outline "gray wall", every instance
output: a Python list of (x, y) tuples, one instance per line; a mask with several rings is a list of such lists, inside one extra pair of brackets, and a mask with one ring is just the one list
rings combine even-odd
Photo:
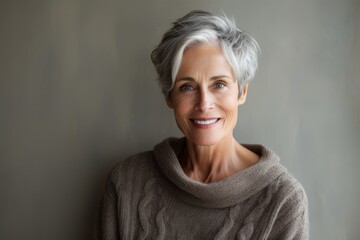
[(235, 18), (240, 26), (257, 39), (262, 48), (258, 72), (250, 90), (247, 103), (240, 108), (238, 125), (235, 134), (240, 142), (261, 143), (273, 148), (281, 157), (283, 163), (306, 188), (310, 205), (311, 239), (360, 239), (360, 173), (360, 93), (360, 2), (355, 0), (275, 0), (271, 1), (237, 0), (222, 1), (218, 0), (179, 1), (171, 0), (140, 1), (136, 0), (10, 1), (1, 0), (0, 5), (0, 234), (0, 239), (85, 239), (107, 173), (116, 162), (131, 154), (148, 149), (165, 137), (180, 135), (174, 122), (172, 114), (163, 101), (149, 56), (151, 51), (171, 22), (193, 9), (204, 9), (220, 14), (222, 10)]

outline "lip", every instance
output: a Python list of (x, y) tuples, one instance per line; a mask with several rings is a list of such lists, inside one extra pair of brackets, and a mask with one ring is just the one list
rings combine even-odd
[(193, 124), (195, 127), (205, 129), (213, 127), (222, 119), (220, 118), (191, 118), (190, 120)]

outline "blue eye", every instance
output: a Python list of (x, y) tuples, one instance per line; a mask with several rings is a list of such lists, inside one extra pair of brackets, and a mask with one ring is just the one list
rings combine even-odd
[(214, 84), (215, 88), (219, 88), (220, 89), (225, 87), (226, 85), (225, 84), (221, 82), (218, 82)]
[(193, 89), (194, 88), (190, 85), (187, 84), (183, 85), (180, 87), (180, 91), (192, 91)]

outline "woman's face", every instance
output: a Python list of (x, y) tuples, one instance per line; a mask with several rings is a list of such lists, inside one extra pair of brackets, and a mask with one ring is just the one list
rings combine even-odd
[(232, 70), (219, 47), (213, 44), (198, 44), (185, 50), (177, 77), (173, 89), (167, 102), (168, 106), (174, 109), (175, 118), (178, 126), (188, 140), (198, 145), (208, 146), (219, 143), (226, 138), (232, 137), (233, 131), (237, 121), (237, 115), (238, 105), (244, 103), (246, 99), (247, 85), (244, 88), (243, 94), (239, 97), (238, 86), (237, 82), (234, 77)]

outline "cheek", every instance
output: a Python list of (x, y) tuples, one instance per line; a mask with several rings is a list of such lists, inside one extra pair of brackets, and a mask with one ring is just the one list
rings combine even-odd
[(221, 103), (223, 111), (225, 112), (227, 119), (226, 125), (227, 124), (231, 125), (231, 127), (234, 127), (235, 126), (237, 121), (238, 105), (238, 97), (236, 93), (232, 94), (230, 94), (223, 97), (223, 99), (221, 99)]
[(238, 92), (237, 89), (233, 89), (233, 88), (225, 92), (218, 95), (217, 97), (219, 104), (223, 105), (223, 106), (228, 108), (230, 109), (238, 106), (239, 100)]
[(173, 100), (173, 105), (175, 114), (178, 116), (179, 116), (183, 115), (187, 113), (191, 110), (192, 106), (192, 102), (191, 97), (185, 96), (174, 96), (172, 102)]
[(178, 99), (177, 100), (179, 101), (174, 101), (174, 107), (173, 109), (176, 123), (180, 131), (185, 135), (190, 132), (190, 128), (188, 120), (189, 112), (190, 114), (191, 110), (190, 104), (189, 104), (185, 101)]

